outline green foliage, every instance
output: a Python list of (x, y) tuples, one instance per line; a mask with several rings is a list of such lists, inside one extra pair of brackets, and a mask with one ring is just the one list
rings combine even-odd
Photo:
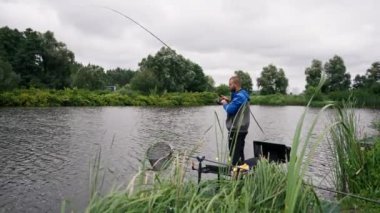
[(249, 94), (251, 94), (253, 90), (252, 91), (253, 85), (252, 80), (248, 72), (243, 72), (245, 71), (237, 70), (239, 71), (235, 71), (235, 75), (239, 77), (241, 81), (241, 87), (246, 90)]
[(29, 89), (27, 90), (14, 90), (0, 93), (0, 106), (17, 106), (36, 107), (59, 106), (169, 106), (167, 107), (176, 106), (198, 106), (214, 104), (217, 94), (209, 92), (193, 93), (167, 93), (161, 96), (155, 95), (141, 95), (135, 92), (126, 92), (124, 89), (119, 92), (99, 91), (93, 91), (78, 89), (52, 90)]
[(149, 91), (156, 90), (159, 86), (159, 82), (155, 75), (154, 75), (153, 71), (149, 70), (144, 70), (140, 71), (137, 71), (134, 77), (131, 81), (131, 87), (133, 90), (140, 91), (146, 94), (148, 94), (151, 92)]
[(349, 100), (350, 97), (354, 99), (355, 99), (356, 108), (357, 107), (364, 107), (379, 108), (380, 106), (380, 100), (379, 95), (371, 92), (366, 89), (358, 89), (351, 91), (345, 90), (347, 91), (339, 91), (331, 92), (327, 94), (327, 99), (329, 100), (341, 102), (339, 101), (345, 101)]
[(324, 99), (322, 94), (321, 91), (317, 91), (317, 88), (313, 86), (309, 85), (308, 84), (307, 88), (304, 93), (307, 99), (310, 99), (314, 94), (314, 99), (312, 100), (317, 101), (323, 101), (323, 99)]
[(107, 78), (103, 68), (95, 65), (91, 65), (89, 64), (88, 66), (82, 67), (73, 75), (72, 86), (80, 89), (97, 90), (101, 90), (105, 89)]
[(366, 188), (362, 188), (361, 193), (362, 194), (375, 198), (379, 198), (380, 196), (380, 142), (380, 138), (378, 137), (374, 139), (374, 143), (373, 147), (365, 152), (365, 161), (366, 163), (364, 167), (364, 171), (363, 171), (367, 177), (367, 186)]
[(225, 84), (222, 84), (220, 85), (215, 88), (215, 92), (219, 95), (222, 95), (227, 96), (231, 93), (230, 92), (229, 86)]
[(121, 87), (124, 86), (129, 83), (134, 76), (136, 72), (128, 69), (128, 70), (123, 69), (118, 67), (119, 68), (109, 70), (108, 69), (106, 73), (107, 79), (107, 84), (110, 85), (116, 85)]
[[(316, 88), (318, 85), (320, 81), (323, 70), (322, 63), (321, 61), (314, 59), (312, 62), (311, 66), (306, 68), (305, 72), (306, 78), (306, 85), (305, 87), (307, 91), (310, 87)], [(314, 94), (312, 90), (316, 90), (314, 89), (308, 91), (309, 94)]]
[(371, 84), (375, 82), (378, 82), (380, 79), (380, 61), (379, 61), (372, 63), (371, 69), (370, 67), (367, 71), (368, 80), (370, 81), (370, 85)]
[(362, 76), (358, 74), (359, 75), (356, 75), (354, 79), (353, 88), (358, 89), (360, 89), (366, 87), (367, 81), (367, 79), (365, 75), (362, 75)]
[(339, 56), (335, 55), (335, 56), (325, 63), (324, 69), (327, 75), (327, 80), (322, 90), (324, 92), (342, 91), (347, 90), (350, 88), (351, 82), (351, 78), (350, 74), (346, 72), (346, 67), (345, 67), (343, 59)]
[(357, 127), (357, 119), (353, 110), (351, 103), (343, 102), (343, 107), (338, 107), (336, 110), (335, 116), (332, 122), (337, 124), (330, 130), (330, 144), (334, 159), (335, 167), (334, 174), (335, 172), (335, 185), (337, 190), (347, 192), (357, 193), (360, 191), (361, 187), (360, 183), (356, 179), (363, 169), (365, 161), (364, 153), (361, 149), (359, 142), (358, 144)]
[[(143, 171), (136, 175), (126, 191), (118, 191), (112, 192), (104, 197), (100, 196), (91, 199), (86, 212), (251, 212), (258, 211), (260, 212), (271, 211), (277, 212), (285, 210), (286, 176), (286, 172), (283, 168), (278, 166), (263, 159), (258, 164), (256, 168), (255, 175), (249, 175), (245, 178), (241, 180), (213, 180), (202, 182), (199, 186), (195, 183), (191, 181), (185, 181), (184, 175), (186, 169), (184, 161), (182, 156), (177, 156), (175, 163), (171, 168), (162, 172), (153, 175), (148, 171)], [(317, 198), (311, 189), (307, 187), (302, 187), (301, 191), (305, 194), (297, 198), (298, 205), (295, 212), (303, 212), (306, 210), (314, 211), (319, 209), (317, 203)], [(149, 178), (155, 176), (156, 182), (151, 178)]]
[[(141, 72), (143, 76), (151, 76), (156, 79), (153, 84), (142, 78), (139, 79), (141, 85), (147, 84), (152, 87), (151, 89), (156, 88), (158, 92), (182, 92), (186, 91), (193, 92), (198, 92), (205, 91), (208, 87), (207, 78), (204, 74), (202, 69), (199, 65), (192, 62), (188, 59), (186, 59), (181, 55), (177, 54), (174, 50), (167, 48), (163, 48), (153, 56), (150, 55), (142, 60), (139, 64)], [(146, 74), (144, 72), (150, 72)], [(132, 81), (135, 83), (137, 81)]]
[(70, 66), (74, 61), (74, 54), (66, 48), (66, 45), (56, 40), (52, 32), (48, 31), (44, 33), (36, 32), (29, 28), (22, 32), (16, 30), (12, 30), (7, 27), (0, 28), (0, 57), (2, 58), (11, 65), (14, 72), (20, 76), (20, 85), (24, 87), (44, 87), (61, 89), (70, 85)]
[(365, 90), (369, 93), (378, 94), (380, 94), (380, 62), (374, 62), (371, 67), (372, 68), (367, 69), (367, 71), (365, 75), (356, 75), (354, 81), (353, 87), (356, 89)]
[(1, 56), (0, 58), (0, 91), (2, 90), (6, 90), (13, 89), (17, 87), (20, 79), (19, 75), (17, 75), (14, 71), (13, 73), (12, 67), (9, 63), (2, 60), (1, 61)]
[[(370, 198), (379, 198), (380, 194), (380, 169), (379, 165), (380, 161), (380, 139), (378, 138), (371, 139), (373, 143), (372, 147), (364, 144), (360, 143), (357, 126), (359, 122), (355, 114), (352, 102), (343, 102), (341, 106), (336, 109), (333, 121), (336, 125), (333, 126), (330, 131), (329, 143), (334, 159), (334, 183), (338, 191), (348, 192)], [(373, 206), (369, 203), (352, 199), (345, 199), (344, 204), (348, 209), (352, 209), (352, 206), (356, 206), (357, 209), (376, 211), (380, 210), (379, 206)]]
[(215, 89), (215, 82), (213, 78), (211, 77), (213, 76), (208, 75), (206, 76), (207, 82), (207, 87), (206, 91), (213, 92)]
[(260, 77), (258, 78), (257, 79), (257, 84), (260, 89), (260, 94), (264, 95), (273, 94), (277, 93), (286, 94), (286, 90), (288, 86), (288, 80), (285, 75), (284, 70), (281, 68), (277, 69), (277, 67), (271, 64), (266, 67), (264, 67)]
[(282, 106), (287, 105), (299, 105), (303, 106), (307, 104), (307, 100), (304, 96), (300, 95), (288, 95), (278, 94), (274, 94), (272, 95), (259, 95), (251, 96), (251, 104), (264, 105)]

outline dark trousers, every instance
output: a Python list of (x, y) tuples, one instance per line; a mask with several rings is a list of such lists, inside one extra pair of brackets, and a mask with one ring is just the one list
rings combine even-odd
[(228, 143), (230, 154), (230, 156), (232, 160), (232, 165), (237, 165), (235, 164), (242, 163), (245, 159), (244, 154), (245, 138), (247, 134), (247, 132), (239, 132), (241, 133), (233, 132), (229, 132), (229, 138)]

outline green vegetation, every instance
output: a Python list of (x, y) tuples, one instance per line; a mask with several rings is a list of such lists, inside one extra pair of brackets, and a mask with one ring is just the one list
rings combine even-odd
[(202, 68), (197, 64), (189, 60), (178, 54), (174, 50), (164, 47), (153, 56), (150, 55), (142, 60), (139, 64), (140, 69), (136, 75), (137, 80), (131, 82), (133, 88), (144, 92), (148, 92), (154, 90), (160, 93), (165, 91), (168, 92), (200, 92), (205, 91), (210, 86), (208, 85), (209, 79), (204, 74)]
[[(122, 88), (114, 92), (103, 90), (92, 91), (84, 89), (70, 89), (58, 90), (38, 89), (34, 88), (28, 89), (17, 89), (10, 91), (6, 91), (0, 92), (0, 106), (48, 107), (51, 106), (198, 106), (211, 105), (215, 104), (219, 94), (228, 95), (228, 87), (222, 86), (218, 86), (215, 92), (172, 93), (164, 93), (160, 94), (154, 91), (147, 94), (132, 90), (127, 87)], [(367, 93), (361, 90), (356, 90), (352, 92), (346, 91), (330, 93), (329, 95), (319, 94), (315, 96), (315, 100), (310, 105), (314, 107), (321, 107), (327, 104), (344, 101), (352, 97), (356, 99), (356, 107), (361, 107), (380, 108), (380, 99), (377, 95)], [(310, 95), (292, 95), (275, 94), (271, 95), (251, 95), (251, 105), (287, 106), (288, 105), (305, 106)]]
[[(357, 125), (358, 125), (358, 119), (354, 113), (353, 104), (349, 102), (343, 102), (342, 106), (338, 107), (332, 122), (337, 124), (331, 128), (329, 140), (331, 150), (333, 155), (334, 163), (333, 172), (334, 170), (334, 181), (336, 189), (343, 192), (359, 195), (370, 198), (377, 199), (380, 197), (380, 134), (376, 137), (365, 140), (365, 143), (361, 142)], [(345, 207), (352, 210), (358, 210), (365, 208), (380, 211), (380, 205), (372, 205), (363, 201), (347, 198), (343, 202)], [(374, 121), (374, 127), (380, 130), (377, 125), (379, 121)]]
[(141, 95), (134, 92), (129, 94), (128, 91), (120, 90), (119, 92), (101, 91), (92, 91), (76, 89), (54, 90), (29, 89), (27, 90), (12, 90), (14, 91), (0, 93), (0, 106), (17, 106), (36, 107), (59, 106), (197, 106), (214, 104), (217, 97), (215, 93), (206, 92), (198, 93), (168, 93), (160, 95), (155, 94), (145, 95)]
[[(100, 196), (95, 197), (91, 200), (86, 212), (196, 212), (242, 212), (265, 211), (283, 211), (286, 205), (285, 201), (287, 180), (286, 171), (277, 165), (262, 160), (257, 164), (255, 175), (249, 175), (242, 180), (224, 180), (218, 181), (212, 180), (202, 182), (199, 186), (195, 183), (185, 179), (185, 168), (182, 163), (177, 162), (171, 170), (160, 173), (156, 175), (155, 179), (160, 181), (152, 182), (154, 175), (147, 171), (143, 171), (138, 174), (127, 190), (115, 191), (110, 193), (104, 197)], [(297, 207), (295, 212), (304, 212), (305, 209), (316, 210), (320, 207), (316, 205), (318, 199), (310, 188), (305, 186), (301, 189), (304, 195), (296, 197)]]
[[(187, 98), (189, 92), (213, 92), (219, 95), (229, 95), (228, 85), (223, 84), (215, 87), (215, 82), (213, 78), (204, 74), (202, 67), (169, 48), (162, 48), (154, 55), (149, 55), (141, 60), (137, 70), (118, 68), (106, 70), (102, 67), (94, 64), (83, 65), (75, 61), (75, 54), (68, 49), (64, 43), (56, 40), (53, 33), (49, 31), (43, 33), (35, 31), (29, 28), (22, 32), (8, 27), (1, 27), (0, 32), (0, 95), (6, 99), (0, 100), (2, 106), (69, 106), (140, 105), (151, 105), (168, 106), (209, 104), (215, 100), (173, 101), (169, 99), (146, 101), (137, 101), (121, 95), (126, 93), (133, 98), (150, 100), (153, 94), (160, 96), (170, 93), (176, 93), (174, 96), (183, 96), (177, 93), (185, 93)], [(276, 105), (306, 105), (307, 101), (315, 92), (322, 73), (326, 73), (327, 78), (320, 93), (314, 97), (313, 106), (322, 106), (327, 103), (345, 100), (352, 96), (357, 99), (357, 107), (380, 107), (380, 62), (374, 62), (364, 75), (357, 75), (351, 88), (351, 75), (347, 71), (343, 59), (339, 56), (335, 55), (324, 64), (318, 60), (314, 59), (310, 67), (305, 69), (306, 79), (305, 91), (300, 95), (286, 95), (288, 80), (283, 69), (271, 64), (263, 68), (261, 75), (257, 79), (260, 96), (253, 95), (251, 104)], [(242, 87), (252, 94), (252, 80), (248, 72), (238, 70), (234, 73), (242, 79)], [(108, 86), (116, 86), (120, 94), (106, 95)], [(95, 92), (78, 91), (77, 89), (89, 90)], [(116, 97), (116, 100), (109, 100), (109, 97)], [(86, 94), (78, 97), (76, 93)], [(38, 97), (27, 97), (34, 94)]]
[(137, 91), (146, 94), (150, 94), (152, 90), (159, 93), (174, 92), (198, 92), (213, 91), (215, 82), (211, 77), (205, 75), (202, 68), (197, 64), (168, 48), (162, 48), (153, 56), (149, 55), (141, 60), (138, 70), (134, 71), (127, 69), (118, 68), (105, 71), (105, 69), (100, 66), (92, 64), (84, 65), (76, 62), (74, 53), (67, 49), (65, 44), (56, 40), (53, 33), (49, 31), (42, 33), (33, 30), (29, 28), (22, 32), (8, 27), (2, 27), (0, 30), (0, 91), (16, 89), (26, 89), (30, 88), (51, 89), (77, 88), (91, 90), (104, 90), (109, 86), (123, 87), (127, 85)]
[(275, 94), (277, 93), (282, 94), (286, 94), (286, 92), (288, 85), (288, 79), (286, 78), (284, 70), (281, 68), (277, 69), (276, 65), (271, 64), (266, 67), (263, 67), (263, 69), (259, 78), (257, 78), (257, 84), (260, 89), (260, 94), (263, 95)]
[(242, 89), (243, 88), (250, 94), (252, 94), (253, 90), (252, 91), (253, 85), (252, 80), (248, 72), (245, 72), (241, 70), (239, 70), (234, 72), (236, 76), (238, 76), (240, 78), (241, 82)]
[[(380, 108), (380, 96), (377, 94), (369, 93), (365, 90), (358, 89), (353, 91), (338, 91), (325, 94), (318, 92), (315, 96), (314, 100), (311, 104), (311, 106), (316, 107), (321, 107), (327, 104), (333, 103), (337, 103), (348, 100), (352, 98), (356, 100), (355, 107), (359, 107)], [(251, 98), (251, 104), (256, 105), (264, 105), (279, 106), (292, 105), (305, 106), (310, 98), (311, 94), (316, 90), (311, 88), (307, 94), (293, 95), (274, 94), (270, 95), (253, 95)]]
[(356, 107), (367, 107), (380, 108), (380, 62), (376, 62), (366, 71), (366, 75), (361, 76), (357, 75), (354, 80), (353, 87), (350, 87), (351, 83), (351, 75), (346, 70), (343, 59), (339, 56), (336, 55), (324, 64), (324, 68), (321, 61), (314, 59), (310, 67), (306, 68), (305, 72), (306, 76), (306, 83), (304, 95), (308, 96), (315, 93), (316, 89), (315, 89), (321, 77), (322, 73), (326, 73), (327, 77), (327, 80), (323, 86), (321, 91), (316, 99), (319, 101), (346, 101), (350, 98), (354, 98), (356, 101)]

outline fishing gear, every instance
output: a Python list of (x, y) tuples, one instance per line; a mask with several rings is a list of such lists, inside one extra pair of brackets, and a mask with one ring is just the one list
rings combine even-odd
[[(266, 136), (266, 135), (263, 129), (252, 112), (250, 109), (250, 106), (249, 109), (250, 113), (254, 120), (257, 125), (262, 133)], [(219, 99), (215, 102), (219, 105), (222, 105), (221, 101), (224, 100), (228, 101), (229, 103), (229, 101), (225, 96), (219, 95)]]
[(152, 32), (135, 20), (121, 12), (115, 9), (105, 6), (98, 6), (98, 7), (106, 9), (115, 13), (123, 17), (128, 19), (134, 23), (147, 32), (155, 38), (161, 43), (168, 48), (172, 50), (173, 50), (172, 48), (157, 36)]
[[(192, 170), (197, 170), (198, 174), (198, 183), (200, 183), (202, 177), (202, 173), (212, 173), (218, 175), (218, 180), (220, 180), (220, 175), (226, 175), (231, 176), (234, 178), (241, 178), (240, 174), (248, 174), (249, 171), (253, 170), (258, 161), (259, 158), (263, 157), (267, 158), (270, 162), (273, 161), (279, 163), (285, 163), (289, 161), (288, 154), (290, 152), (290, 148), (284, 147), (278, 144), (271, 144), (267, 145), (267, 142), (254, 141), (254, 146), (258, 144), (262, 147), (261, 148), (261, 152), (255, 152), (254, 157), (246, 160), (243, 165), (233, 166), (228, 164), (215, 161), (207, 159), (205, 156), (201, 156), (185, 155), (187, 157), (198, 160), (198, 167), (196, 168), (194, 163), (192, 163)], [(147, 154), (148, 159), (152, 166), (154, 171), (163, 170), (170, 160), (171, 159), (173, 151), (172, 147), (168, 144), (164, 142), (158, 142), (149, 147), (146, 154)], [(365, 201), (380, 205), (380, 200), (373, 199), (350, 193), (339, 191), (310, 184), (305, 183), (303, 184), (320, 190), (327, 191)], [(213, 163), (203, 166), (204, 161), (205, 162)], [(283, 151), (287, 152), (284, 155)], [(267, 146), (263, 148), (262, 146)]]
[(349, 193), (338, 191), (331, 189), (321, 187), (310, 184), (303, 184), (305, 185), (316, 188), (317, 189), (325, 191), (332, 192), (337, 194), (341, 194), (342, 195), (351, 197), (357, 199), (369, 202), (380, 205), (380, 200), (371, 199), (366, 197), (360, 196), (355, 194)]
[(264, 131), (255, 117), (251, 110), (249, 109), (251, 115), (259, 128), (264, 135), (266, 136), (265, 132)]

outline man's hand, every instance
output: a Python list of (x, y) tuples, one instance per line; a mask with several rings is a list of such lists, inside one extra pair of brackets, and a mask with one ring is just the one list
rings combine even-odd
[(228, 101), (224, 99), (223, 99), (219, 102), (223, 105), (229, 104), (228, 103)]
[(225, 96), (221, 95), (223, 96), (220, 96), (220, 99), (225, 100), (228, 102), (229, 102), (229, 98)]

